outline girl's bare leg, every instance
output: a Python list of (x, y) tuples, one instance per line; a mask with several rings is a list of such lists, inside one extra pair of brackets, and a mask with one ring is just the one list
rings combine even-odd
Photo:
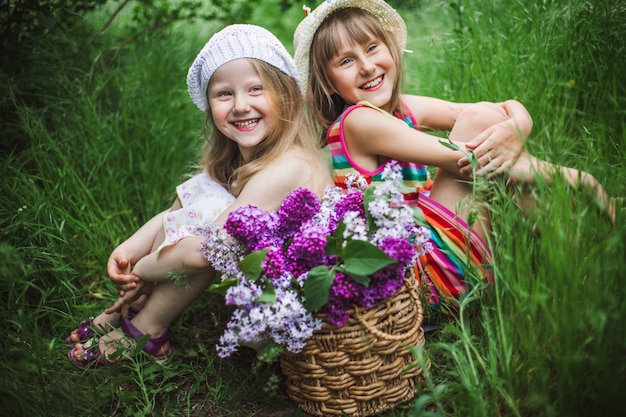
[(600, 210), (605, 212), (609, 220), (614, 224), (617, 213), (617, 207), (621, 199), (611, 198), (601, 184), (590, 173), (572, 168), (556, 165), (540, 159), (526, 153), (523, 153), (511, 169), (507, 176), (516, 183), (522, 185), (524, 191), (519, 202), (523, 210), (528, 211), (536, 210), (537, 206), (537, 202), (533, 197), (529, 190), (535, 182), (537, 177), (541, 177), (549, 183), (556, 176), (561, 177), (571, 189), (583, 191), (592, 197)]
[[(463, 178), (460, 174), (438, 169), (435, 176), (430, 196), (435, 200), (456, 214), (462, 219), (467, 220), (471, 210), (478, 210), (478, 220), (470, 226), (480, 236), (485, 239), (490, 227), (488, 211), (480, 207), (480, 202), (472, 199), (473, 186), (470, 180)], [(450, 133), (450, 139), (455, 142), (468, 142), (495, 124), (506, 120), (506, 115), (496, 106), (489, 103), (476, 103), (461, 112)]]
[[(117, 312), (111, 313), (104, 311), (94, 318), (92, 320), (92, 325), (93, 327), (107, 331), (119, 326), (121, 313)], [(164, 231), (161, 229), (155, 236), (150, 251), (152, 254), (161, 245), (165, 238)], [(136, 302), (130, 304), (130, 309), (136, 312), (140, 311), (143, 307), (147, 298), (145, 295), (139, 298)], [(78, 343), (82, 341), (76, 329), (69, 334), (68, 340), (73, 343)], [(169, 210), (169, 211), (173, 211), (181, 208), (180, 200), (176, 199)], [(122, 301), (121, 297), (115, 304), (123, 302)]]
[[(144, 334), (150, 334), (151, 339), (164, 334), (173, 322), (211, 283), (215, 272), (210, 272), (189, 277), (182, 283), (176, 283), (172, 281), (164, 281), (155, 286), (150, 296), (143, 307), (132, 320), (132, 324)], [(119, 330), (115, 330), (99, 339), (100, 350), (105, 356), (113, 353), (122, 345), (126, 346), (134, 342), (127, 337)], [(77, 360), (81, 360), (85, 349), (81, 344), (76, 344), (74, 354)], [(163, 344), (160, 354), (166, 353), (169, 348), (169, 341)]]

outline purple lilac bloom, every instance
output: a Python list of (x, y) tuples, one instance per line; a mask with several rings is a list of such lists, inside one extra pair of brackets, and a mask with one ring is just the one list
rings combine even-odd
[(359, 215), (365, 219), (365, 213), (363, 205), (364, 194), (359, 190), (350, 190), (342, 199), (338, 201), (335, 207), (335, 210), (339, 218), (343, 218), (343, 217), (346, 212), (355, 211), (359, 213)]
[(401, 289), (404, 279), (404, 267), (399, 264), (393, 264), (376, 272), (370, 276), (371, 280), (369, 287), (360, 286), (360, 295), (354, 303), (365, 308), (372, 308), (378, 303), (390, 297), (395, 294)]
[(283, 240), (287, 240), (293, 236), (298, 230), (302, 224), (307, 222), (312, 219), (315, 215), (319, 213), (321, 205), (319, 200), (313, 192), (304, 188), (298, 188), (290, 193), (285, 199), (278, 211), (278, 233)]
[(341, 326), (345, 325), (349, 318), (349, 314), (348, 311), (350, 307), (349, 303), (341, 302), (333, 302), (332, 305), (330, 301), (325, 305), (323, 309), (326, 314), (326, 320), (331, 324), (337, 326)]
[(285, 268), (285, 260), (282, 251), (279, 249), (271, 246), (267, 253), (266, 257), (261, 264), (262, 271), (267, 277), (272, 278), (278, 278), (282, 276), (284, 272)]
[(302, 225), (302, 226), (297, 234), (293, 238), (293, 240), (287, 251), (286, 257), (287, 257), (288, 270), (292, 272), (294, 276), (298, 276), (316, 266), (326, 264), (329, 259), (325, 252), (325, 248), (327, 236), (327, 231), (312, 221), (310, 221)]
[(382, 241), (381, 247), (385, 253), (403, 265), (408, 264), (413, 261), (416, 255), (416, 249), (408, 240), (404, 239), (400, 239), (391, 237), (387, 237)]
[(342, 299), (350, 302), (354, 301), (359, 294), (359, 285), (351, 278), (347, 275), (341, 272), (337, 272), (335, 276), (334, 280), (330, 288), (329, 297), (336, 301)]
[(229, 213), (227, 220), (224, 226), (227, 232), (234, 238), (241, 242), (252, 252), (259, 250), (271, 245), (276, 242), (274, 232), (277, 222), (278, 214), (265, 211), (255, 206), (250, 205), (239, 208), (233, 212)]

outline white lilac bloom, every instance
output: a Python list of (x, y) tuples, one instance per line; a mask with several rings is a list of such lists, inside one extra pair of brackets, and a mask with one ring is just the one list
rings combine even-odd
[(346, 227), (343, 233), (343, 238), (347, 241), (351, 239), (354, 240), (368, 240), (367, 230), (368, 230), (366, 221), (359, 212), (353, 211), (349, 211), (344, 214), (343, 219)]
[(348, 190), (352, 189), (365, 190), (367, 189), (369, 185), (363, 176), (353, 173), (349, 173), (346, 177), (344, 182)]
[(238, 284), (228, 288), (225, 297), (226, 305), (232, 305), (239, 306), (253, 303), (262, 295), (263, 291), (257, 284), (244, 277), (239, 280)]
[(246, 254), (246, 250), (244, 246), (233, 238), (219, 225), (206, 225), (198, 231), (203, 238), (200, 249), (204, 257), (211, 262), (214, 269), (222, 274), (223, 279), (231, 277), (237, 278), (244, 276), (239, 267), (240, 262)]

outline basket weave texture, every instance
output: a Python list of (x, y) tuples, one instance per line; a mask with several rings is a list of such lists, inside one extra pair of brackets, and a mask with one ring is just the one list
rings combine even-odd
[[(373, 308), (365, 309), (354, 306), (350, 311), (350, 318), (344, 326), (339, 327), (326, 323), (308, 340), (304, 349), (298, 354), (287, 352), (281, 355), (281, 368), (285, 378), (288, 397), (302, 410), (314, 416), (334, 416), (347, 415), (355, 417), (372, 416), (390, 409), (413, 398), (421, 385), (422, 371), (414, 355), (406, 347), (424, 344), (423, 313), (414, 276), (411, 272), (406, 277), (401, 291)], [(325, 314), (319, 314), (320, 319), (325, 320)]]

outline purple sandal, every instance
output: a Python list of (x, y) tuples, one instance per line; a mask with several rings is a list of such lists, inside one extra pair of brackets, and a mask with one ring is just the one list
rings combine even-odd
[[(148, 339), (142, 349), (142, 350), (150, 355), (158, 362), (166, 361), (171, 352), (169, 348), (164, 354), (158, 355), (159, 352), (164, 344), (169, 340), (170, 336), (169, 330), (166, 330), (161, 336)], [(134, 326), (128, 318), (122, 317), (120, 319), (120, 325), (122, 330), (126, 335), (138, 340), (145, 336), (141, 331)]]
[(79, 337), (79, 341), (75, 342), (71, 341), (71, 334), (65, 338), (65, 343), (67, 344), (84, 343), (90, 339), (96, 334), (95, 329), (93, 322), (94, 317), (90, 317), (89, 319), (80, 323), (79, 327), (75, 329), (75, 330)]
[[(76, 333), (78, 334), (79, 338), (78, 342), (74, 342), (70, 340), (71, 335), (66, 337), (65, 342), (67, 344), (84, 343), (91, 339), (95, 336), (98, 337), (106, 333), (112, 329), (107, 328), (104, 326), (97, 326), (93, 324), (94, 317), (90, 317), (89, 319), (80, 323), (79, 327), (75, 329)], [(128, 314), (128, 318), (131, 319), (138, 313), (138, 310), (130, 308)]]
[(75, 355), (76, 348), (72, 348), (68, 353), (68, 357), (72, 364), (80, 368), (87, 368), (91, 367), (95, 369), (96, 368), (106, 366), (112, 364), (106, 360), (104, 355), (101, 352), (98, 344), (95, 345), (86, 349), (82, 356), (82, 360), (77, 359)]
[[(93, 346), (88, 347), (82, 355), (82, 360), (75, 357), (76, 348), (72, 348), (68, 353), (68, 357), (72, 364), (80, 368), (96, 368), (113, 364), (107, 360), (105, 356), (101, 351), (98, 342)], [(162, 363), (166, 361), (170, 355), (171, 349), (161, 355), (158, 354), (164, 344), (169, 340), (170, 334), (169, 329), (157, 338), (149, 338), (141, 350), (147, 353), (158, 363)], [(144, 334), (132, 324), (128, 318), (120, 317), (120, 327), (124, 334), (138, 340), (142, 338)]]

